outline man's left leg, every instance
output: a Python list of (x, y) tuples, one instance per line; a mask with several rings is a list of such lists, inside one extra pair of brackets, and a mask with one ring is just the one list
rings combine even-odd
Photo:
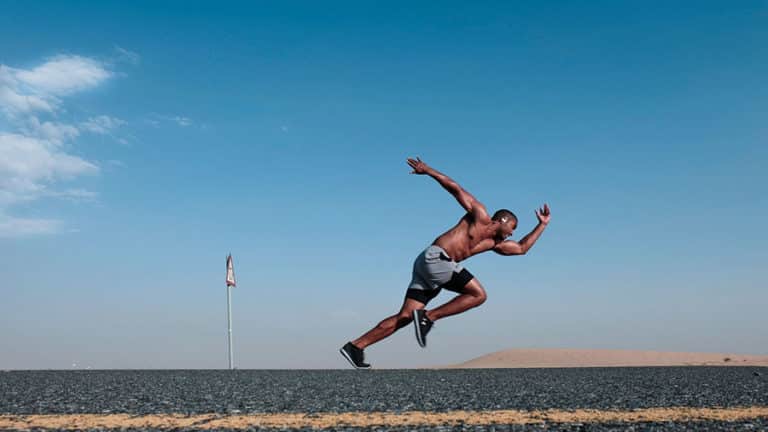
[(466, 284), (458, 295), (448, 302), (434, 309), (425, 312), (427, 318), (434, 322), (435, 321), (445, 317), (461, 313), (478, 306), (485, 302), (487, 298), (486, 291), (477, 279), (478, 278), (474, 278)]
[(363, 349), (389, 336), (399, 329), (411, 323), (413, 310), (425, 308), (425, 303), (416, 300), (412, 298), (406, 298), (402, 306), (400, 311), (396, 314), (384, 319), (373, 328), (357, 339), (351, 342), (358, 348)]

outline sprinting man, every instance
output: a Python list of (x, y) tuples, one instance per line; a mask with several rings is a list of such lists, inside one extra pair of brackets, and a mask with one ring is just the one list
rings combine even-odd
[[(474, 255), (490, 250), (502, 255), (521, 255), (526, 253), (535, 243), (550, 221), (550, 211), (547, 203), (535, 212), (539, 222), (535, 228), (518, 242), (507, 239), (517, 227), (517, 217), (507, 209), (498, 210), (491, 218), (487, 212), (485, 206), (452, 179), (432, 168), (418, 158), (414, 159), (408, 158), (408, 164), (414, 169), (410, 174), (429, 175), (457, 199), (459, 203), (467, 212), (455, 226), (440, 236), (415, 259), (412, 280), (406, 292), (404, 303), (398, 313), (382, 320), (378, 325), (357, 339), (349, 342), (340, 349), (341, 354), (357, 369), (366, 369), (371, 367), (365, 362), (363, 349), (387, 337), (413, 321), (417, 340), (421, 347), (426, 347), (426, 338), (435, 321), (477, 307), (486, 300), (486, 292), (478, 280), (466, 269), (461, 266), (460, 262)], [(458, 293), (452, 300), (434, 309), (426, 310), (426, 306), (443, 288)]]

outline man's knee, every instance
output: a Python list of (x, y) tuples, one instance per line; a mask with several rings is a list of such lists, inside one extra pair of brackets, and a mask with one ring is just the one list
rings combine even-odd
[(391, 326), (389, 323), (390, 320), (389, 319), (385, 319), (378, 323), (376, 327), (379, 330), (386, 330)]
[(465, 285), (464, 293), (473, 296), (478, 306), (483, 303), (487, 300), (487, 295), (485, 290), (477, 279), (473, 279)]
[(403, 311), (398, 314), (396, 320), (397, 318), (396, 324), (397, 322), (397, 328), (400, 328), (407, 325), (412, 322), (412, 312), (410, 311), (407, 312)]
[(384, 319), (384, 320), (378, 323), (377, 328), (380, 330), (389, 330), (396, 327), (397, 314)]
[(411, 298), (406, 298), (404, 303), (400, 310), (395, 316), (396, 328), (400, 328), (405, 326), (411, 323), (413, 319), (413, 311), (418, 309), (422, 309), (426, 306), (424, 302)]
[(479, 293), (476, 297), (477, 299), (478, 305), (483, 304), (487, 299), (487, 295), (485, 291), (483, 289), (483, 291)]
[(376, 327), (381, 330), (385, 330), (398, 329), (408, 324), (412, 321), (411, 315), (400, 312), (381, 321)]

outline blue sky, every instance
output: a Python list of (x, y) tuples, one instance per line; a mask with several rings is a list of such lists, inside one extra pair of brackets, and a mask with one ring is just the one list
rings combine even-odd
[(409, 175), (405, 159), (416, 155), (452, 177), (492, 209), (510, 207), (521, 219), (517, 239), (535, 226), (534, 208), (548, 201), (554, 221), (528, 256), (520, 257), (480, 255), (464, 263), (486, 287), (490, 299), (481, 308), (438, 322), (427, 350), (419, 349), (409, 328), (366, 350), (374, 367), (413, 367), (454, 363), (497, 350), (524, 347), (640, 349), (768, 354), (766, 243), (768, 136), (768, 5), (767, 1), (678, 3), (660, 2), (437, 3), (163, 3), (5, 2), (0, 21), (0, 368), (226, 368), (225, 255), (233, 252), (239, 286), (233, 291), (235, 362), (241, 368), (346, 368), (336, 349), (399, 309), (416, 255), (463, 214), (453, 199), (429, 178)]

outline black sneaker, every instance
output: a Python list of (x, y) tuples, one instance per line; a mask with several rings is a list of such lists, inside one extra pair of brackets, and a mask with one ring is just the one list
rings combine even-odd
[(363, 349), (358, 348), (350, 342), (348, 342), (339, 350), (342, 355), (357, 369), (370, 369), (370, 364), (364, 362), (364, 356)]
[(431, 329), (434, 323), (427, 316), (425, 310), (413, 310), (413, 320), (416, 334), (416, 338), (418, 342), (421, 347), (426, 347), (426, 336)]

